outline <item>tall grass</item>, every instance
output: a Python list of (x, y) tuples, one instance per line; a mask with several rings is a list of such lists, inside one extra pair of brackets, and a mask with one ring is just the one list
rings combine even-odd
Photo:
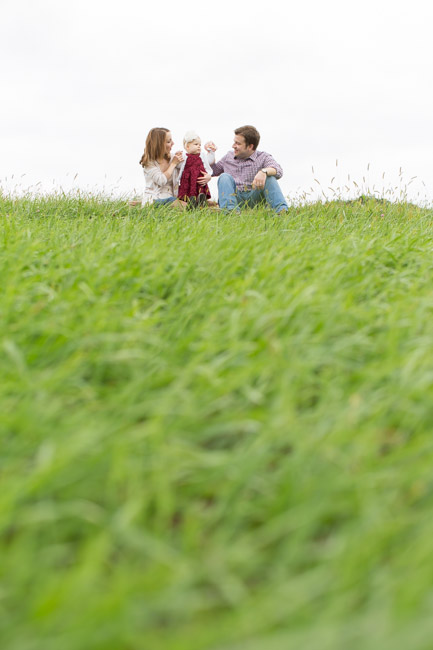
[(0, 473), (0, 646), (8, 650), (284, 650), (294, 648), (340, 649), (429, 650), (433, 633), (431, 540), (432, 536), (433, 307), (432, 210), (371, 200), (293, 206), (282, 219), (260, 209), (234, 217), (206, 211), (189, 212), (131, 209), (126, 203), (85, 197), (1, 198), (0, 397), (1, 448)]

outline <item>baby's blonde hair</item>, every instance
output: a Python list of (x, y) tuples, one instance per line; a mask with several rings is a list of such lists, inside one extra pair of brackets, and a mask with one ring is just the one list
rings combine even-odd
[(197, 133), (197, 132), (193, 130), (190, 130), (185, 133), (183, 141), (184, 146), (185, 146), (189, 143), (197, 139), (200, 139), (200, 137)]

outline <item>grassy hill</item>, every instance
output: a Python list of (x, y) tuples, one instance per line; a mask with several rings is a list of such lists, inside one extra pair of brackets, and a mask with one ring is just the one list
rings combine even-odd
[(131, 209), (126, 204), (89, 197), (0, 200), (0, 370), (0, 647), (9, 650), (348, 650), (429, 650), (433, 633), (433, 518), (433, 211), (414, 206), (367, 200), (293, 207), (283, 219), (261, 210), (233, 217), (207, 211), (184, 213)]

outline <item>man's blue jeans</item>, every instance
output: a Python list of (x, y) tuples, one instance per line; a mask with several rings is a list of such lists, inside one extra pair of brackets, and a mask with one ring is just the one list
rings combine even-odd
[(241, 191), (237, 190), (234, 178), (230, 174), (224, 173), (218, 177), (218, 187), (219, 205), (222, 210), (231, 211), (235, 210), (239, 212), (241, 204), (251, 207), (263, 201), (276, 212), (281, 213), (288, 210), (288, 206), (277, 181), (274, 176), (268, 176), (265, 183), (265, 188), (261, 190), (254, 189), (246, 191)]

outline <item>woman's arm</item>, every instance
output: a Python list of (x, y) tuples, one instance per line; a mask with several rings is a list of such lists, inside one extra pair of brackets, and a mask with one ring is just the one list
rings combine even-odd
[(180, 150), (174, 154), (174, 155), (166, 171), (164, 172), (163, 173), (167, 180), (170, 180), (176, 167), (181, 163), (183, 162), (183, 154)]
[(154, 163), (144, 168), (144, 172), (146, 179), (146, 183), (149, 187), (152, 183), (153, 184), (161, 187), (167, 184), (167, 178), (164, 173), (160, 169), (158, 163)]
[(156, 185), (161, 187), (165, 185), (171, 178), (176, 168), (180, 161), (183, 157), (181, 152), (177, 152), (171, 161), (167, 169), (163, 172), (161, 171), (160, 166), (156, 161), (152, 163), (148, 166), (144, 168), (144, 172), (147, 179), (152, 183)]

